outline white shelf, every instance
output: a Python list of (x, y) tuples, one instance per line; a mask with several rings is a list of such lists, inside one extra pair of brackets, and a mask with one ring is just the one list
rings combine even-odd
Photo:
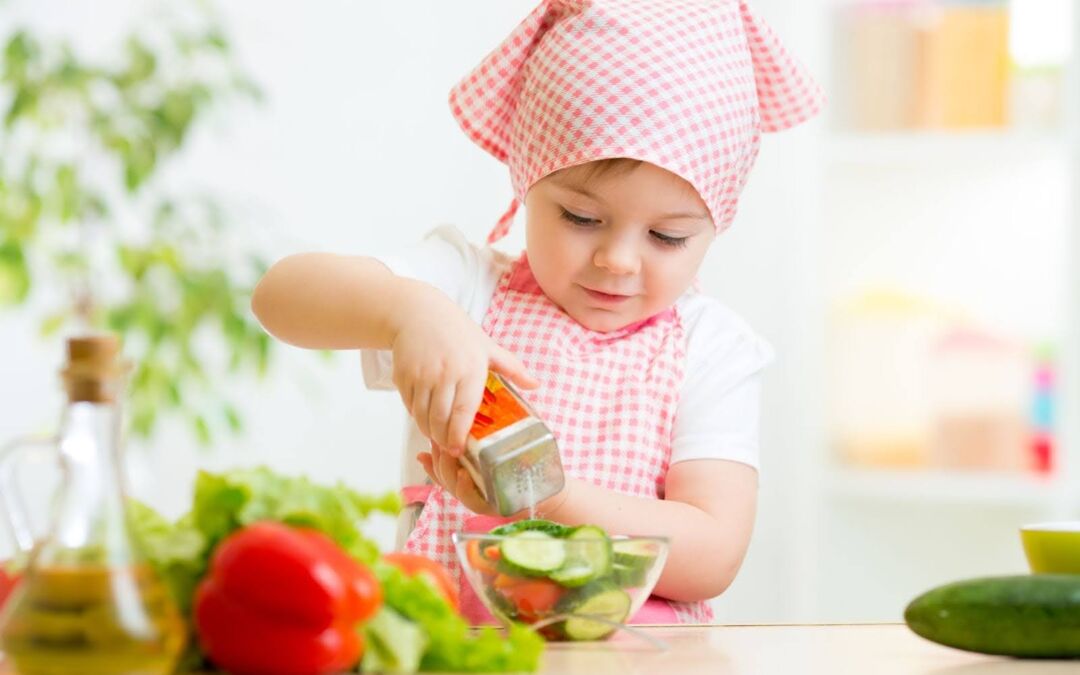
[(825, 153), (828, 160), (835, 164), (884, 165), (924, 164), (928, 162), (955, 161), (975, 162), (1052, 157), (1068, 158), (1071, 143), (1065, 132), (1028, 133), (1008, 130), (997, 131), (889, 132), (835, 132), (825, 136)]
[(1067, 493), (1065, 482), (1056, 476), (985, 471), (955, 471), (928, 469), (879, 469), (844, 467), (832, 467), (827, 474), (826, 487), (832, 496), (850, 499), (948, 504), (961, 504), (977, 506), (1018, 506), (1053, 510), (1070, 509), (1074, 501)]

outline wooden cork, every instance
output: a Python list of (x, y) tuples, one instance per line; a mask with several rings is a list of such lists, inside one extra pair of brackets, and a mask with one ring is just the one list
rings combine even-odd
[(70, 337), (67, 342), (67, 362), (61, 373), (70, 402), (112, 403), (116, 400), (124, 371), (123, 365), (119, 357), (120, 351), (120, 341), (115, 335), (107, 334)]

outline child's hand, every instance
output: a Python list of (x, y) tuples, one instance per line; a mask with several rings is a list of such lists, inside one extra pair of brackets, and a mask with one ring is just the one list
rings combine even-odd
[(393, 380), (405, 406), (423, 434), (453, 457), (458, 457), (462, 452), (476, 412), (480, 406), (489, 368), (499, 373), (521, 388), (533, 388), (539, 385), (514, 355), (499, 346), (457, 306), (443, 296), (421, 306), (409, 308), (409, 318), (402, 323), (393, 341)]
[(453, 495), (469, 509), (479, 515), (495, 515), (495, 510), (484, 500), (471, 476), (456, 457), (450, 455), (436, 444), (432, 443), (430, 453), (420, 453), (417, 458), (432, 481), (440, 485), (448, 492)]

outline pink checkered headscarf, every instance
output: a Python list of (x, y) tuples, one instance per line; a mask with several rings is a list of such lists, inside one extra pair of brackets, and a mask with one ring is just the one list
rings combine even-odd
[(758, 152), (761, 133), (784, 130), (811, 118), (821, 109), (825, 98), (818, 84), (788, 52), (771, 28), (753, 14), (744, 0), (544, 0), (506, 39), (450, 91), (452, 113), (469, 138), (510, 167), (515, 200), (487, 239), (490, 243), (506, 235), (517, 207), (535, 181), (563, 168), (601, 159), (624, 157), (646, 161), (675, 173), (693, 185), (707, 205), (718, 232), (727, 229), (735, 215), (737, 200)]

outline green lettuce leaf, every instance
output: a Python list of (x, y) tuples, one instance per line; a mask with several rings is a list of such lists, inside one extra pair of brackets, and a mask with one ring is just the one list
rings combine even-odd
[(421, 627), (428, 640), (420, 665), (420, 671), (481, 672), (529, 672), (537, 670), (545, 642), (538, 634), (521, 625), (512, 625), (504, 638), (500, 631), (492, 627), (484, 627), (474, 631), (464, 619), (453, 610), (436, 588), (422, 576), (409, 577), (393, 566), (380, 562), (374, 568), (383, 590), (384, 604)]
[(428, 645), (428, 639), (419, 625), (405, 618), (399, 613), (387, 606), (383, 606), (375, 616), (364, 625), (364, 653), (361, 666), (361, 672), (394, 673), (414, 673), (418, 670), (422, 656)]

